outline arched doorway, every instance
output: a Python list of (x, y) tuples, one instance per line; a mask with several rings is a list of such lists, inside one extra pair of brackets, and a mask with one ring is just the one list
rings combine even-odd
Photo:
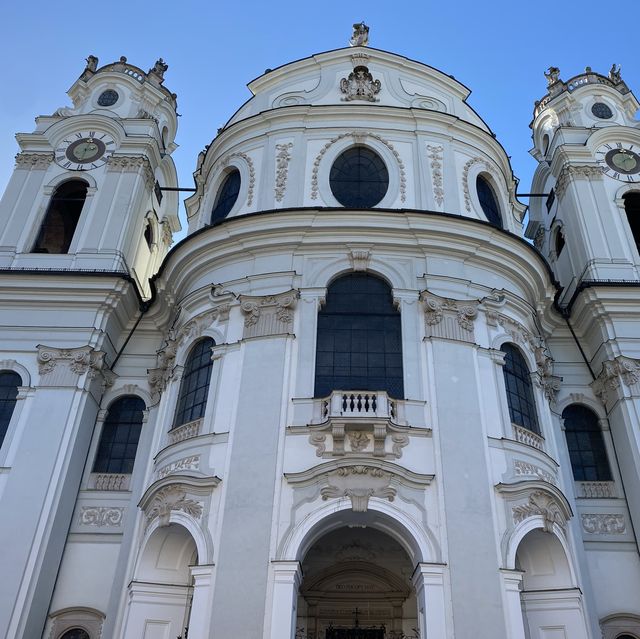
[(186, 637), (185, 628), (189, 628), (193, 595), (193, 584), (192, 567), (198, 564), (198, 557), (195, 542), (187, 529), (178, 524), (173, 523), (153, 530), (139, 557), (134, 577), (129, 587), (129, 604), (125, 624), (124, 639), (136, 639), (143, 637), (150, 639), (169, 637)]
[(416, 598), (412, 582), (414, 566), (407, 553), (398, 542), (384, 532), (368, 526), (353, 525), (331, 530), (316, 540), (306, 553), (302, 562), (303, 579), (299, 591), (297, 607), (296, 634), (297, 639), (399, 639), (403, 637), (417, 637), (418, 617)]
[(575, 637), (589, 637), (583, 610), (581, 590), (575, 586), (574, 579), (565, 550), (558, 537), (554, 534), (535, 529), (526, 534), (518, 546), (516, 557), (516, 568), (522, 572), (521, 594), (520, 594), (525, 635), (529, 639), (541, 639), (547, 636), (545, 628), (557, 628), (558, 636)]

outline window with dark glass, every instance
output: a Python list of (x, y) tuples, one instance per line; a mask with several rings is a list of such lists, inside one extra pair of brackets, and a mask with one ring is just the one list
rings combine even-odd
[(505, 354), (505, 363), (503, 369), (508, 404), (511, 422), (539, 434), (539, 429), (530, 373), (525, 360), (518, 348), (511, 344), (504, 344), (501, 349)]
[(496, 196), (489, 182), (481, 175), (478, 175), (476, 182), (476, 189), (481, 207), (488, 221), (495, 226), (502, 228), (502, 220)]
[(394, 398), (404, 397), (400, 314), (394, 306), (391, 289), (383, 280), (365, 273), (354, 273), (335, 280), (328, 288), (326, 303), (318, 315), (315, 390), (315, 397), (325, 397), (335, 390), (356, 390), (385, 391)]
[(388, 190), (389, 180), (388, 171), (382, 159), (374, 152), (366, 147), (356, 146), (345, 151), (336, 159), (331, 169), (329, 178), (331, 191), (340, 204), (349, 208), (370, 208), (378, 204), (383, 198)]
[(216, 344), (212, 338), (204, 338), (193, 346), (187, 358), (181, 383), (173, 428), (200, 418), (204, 415), (205, 411), (212, 369), (212, 347)]
[(237, 169), (233, 169), (225, 177), (219, 189), (212, 212), (211, 219), (212, 224), (217, 221), (226, 218), (236, 202), (239, 194), (241, 183), (241, 178), (240, 173)]
[(64, 254), (68, 252), (87, 194), (87, 184), (79, 180), (71, 180), (60, 185), (54, 193), (49, 204), (32, 252), (37, 253)]
[(624, 200), (625, 210), (628, 222), (634, 241), (639, 253), (640, 253), (640, 192), (631, 192), (624, 195), (623, 200)]
[(555, 234), (555, 249), (556, 257), (559, 257), (565, 245), (564, 235), (561, 228), (557, 227)]
[(602, 432), (599, 425), (597, 415), (586, 406), (576, 404), (566, 407), (562, 414), (565, 428), (565, 435), (569, 452), (574, 479), (578, 481), (608, 481), (612, 478), (605, 447)]
[(90, 639), (89, 635), (84, 629), (78, 628), (74, 628), (66, 631), (59, 639)]
[(144, 235), (145, 241), (149, 249), (151, 249), (153, 244), (153, 232), (152, 225), (150, 220), (148, 220), (144, 231)]
[(15, 406), (18, 393), (18, 387), (22, 385), (22, 381), (19, 375), (12, 371), (2, 371), (0, 374), (0, 447), (1, 447), (7, 431)]
[(141, 398), (134, 396), (127, 396), (114, 401), (108, 410), (101, 434), (93, 469), (94, 473), (132, 473), (144, 416), (145, 404)]

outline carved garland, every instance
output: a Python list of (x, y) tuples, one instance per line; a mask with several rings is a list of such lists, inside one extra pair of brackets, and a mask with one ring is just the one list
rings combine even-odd
[(82, 507), (79, 519), (79, 523), (82, 525), (100, 527), (118, 527), (122, 524), (125, 507), (109, 507), (89, 506), (87, 507)]
[(398, 152), (389, 141), (376, 134), (365, 131), (353, 131), (346, 133), (340, 134), (326, 143), (315, 158), (312, 172), (311, 187), (311, 199), (314, 200), (318, 198), (319, 193), (318, 178), (319, 168), (322, 160), (328, 149), (336, 142), (347, 137), (351, 137), (357, 144), (368, 137), (376, 139), (387, 147), (392, 152), (398, 163), (400, 174), (400, 196), (401, 202), (406, 202), (406, 173), (404, 164)]
[(428, 155), (431, 162), (430, 163), (432, 178), (432, 183), (434, 198), (439, 207), (443, 205), (444, 197), (442, 165), (443, 157), (443, 145), (427, 145)]
[(465, 207), (468, 212), (472, 211), (470, 190), (468, 178), (470, 169), (473, 165), (478, 163), (483, 164), (487, 171), (494, 175), (495, 175), (495, 169), (488, 161), (480, 157), (474, 157), (466, 162), (463, 168), (462, 178), (465, 203)]
[(583, 513), (581, 516), (581, 522), (583, 531), (590, 534), (606, 535), (607, 534), (623, 534), (626, 530), (626, 523), (623, 515), (607, 513), (601, 514)]
[(276, 145), (276, 149), (277, 153), (276, 158), (275, 200), (279, 202), (283, 200), (285, 195), (288, 172), (288, 168), (291, 157), (290, 151), (293, 146), (293, 143), (289, 143), (285, 144), (280, 144)]
[(222, 167), (228, 166), (232, 158), (236, 157), (240, 157), (247, 163), (249, 172), (249, 180), (247, 196), (247, 205), (250, 207), (253, 201), (255, 182), (255, 171), (252, 159), (246, 154), (242, 152), (234, 152), (224, 158), (221, 162)]

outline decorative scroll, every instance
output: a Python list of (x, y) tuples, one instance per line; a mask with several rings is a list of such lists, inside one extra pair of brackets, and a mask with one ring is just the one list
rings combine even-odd
[(89, 506), (87, 507), (82, 507), (79, 519), (79, 523), (86, 526), (105, 527), (120, 527), (122, 523), (125, 508), (121, 507), (109, 507)]

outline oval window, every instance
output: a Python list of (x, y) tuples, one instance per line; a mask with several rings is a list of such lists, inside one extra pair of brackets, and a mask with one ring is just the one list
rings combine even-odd
[(212, 224), (219, 220), (226, 218), (236, 202), (239, 193), (241, 182), (240, 173), (236, 168), (229, 172), (220, 186), (212, 212), (211, 219)]
[(349, 208), (370, 208), (378, 204), (383, 198), (387, 192), (389, 183), (388, 171), (382, 159), (373, 151), (364, 147), (353, 147), (342, 153), (335, 161), (331, 169), (329, 178), (331, 191), (340, 204)]
[(485, 178), (480, 175), (477, 177), (476, 186), (478, 198), (482, 209), (489, 222), (495, 226), (502, 228), (502, 221), (495, 194), (491, 186)]

